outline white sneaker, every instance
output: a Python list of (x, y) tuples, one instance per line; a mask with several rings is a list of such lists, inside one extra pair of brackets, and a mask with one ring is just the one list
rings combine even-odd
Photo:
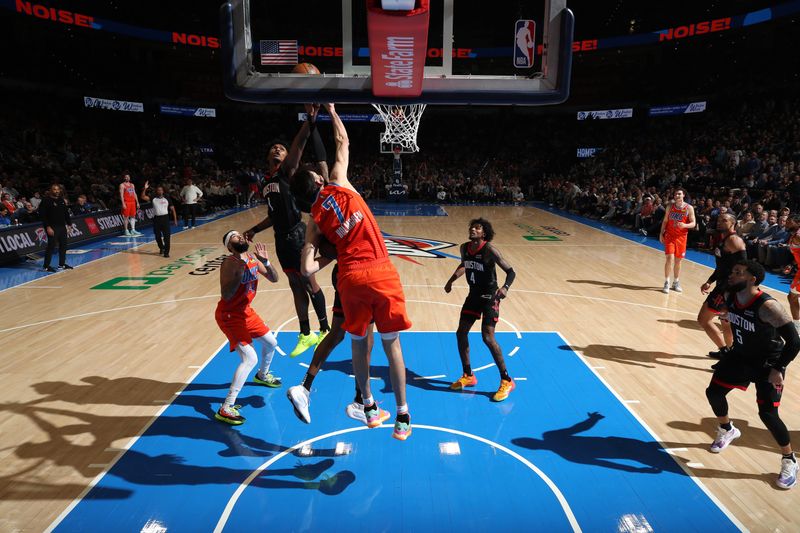
[(719, 453), (731, 444), (733, 440), (737, 439), (741, 436), (741, 432), (732, 424), (731, 430), (726, 430), (720, 426), (717, 430), (717, 435), (709, 450), (713, 453)]
[(798, 463), (790, 459), (783, 458), (782, 460), (780, 474), (776, 482), (777, 486), (782, 489), (790, 489), (795, 486), (797, 481)]
[(667, 294), (669, 294), (670, 287), (670, 283), (669, 281), (665, 281), (661, 292)]
[(293, 405), (295, 415), (302, 421), (308, 424), (312, 423), (309, 410), (310, 400), (310, 393), (303, 385), (296, 385), (289, 388), (287, 392), (287, 397)]
[(130, 231), (126, 229), (124, 233), (124, 236), (129, 237), (133, 236), (131, 232)]
[(346, 415), (350, 418), (358, 421), (366, 424), (366, 416), (364, 412), (364, 408), (363, 404), (358, 403), (354, 401), (346, 406)]
[(183, 230), (187, 230), (190, 228), (187, 226), (183, 226)]
[(682, 288), (679, 281), (677, 279), (672, 285), (672, 290), (678, 293), (682, 293)]

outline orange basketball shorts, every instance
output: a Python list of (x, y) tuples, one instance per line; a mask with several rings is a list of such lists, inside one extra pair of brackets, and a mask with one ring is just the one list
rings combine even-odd
[(224, 311), (216, 311), (215, 318), (220, 329), (227, 338), (229, 342), (229, 350), (233, 352), (238, 344), (252, 344), (253, 338), (257, 338), (265, 335), (269, 332), (269, 329), (261, 318), (251, 307), (243, 314), (235, 313), (231, 313)]
[(127, 217), (136, 217), (136, 206), (135, 202), (125, 202), (122, 209), (122, 216)]
[(402, 331), (410, 328), (412, 324), (407, 315), (404, 295), (399, 276), (393, 264), (387, 259), (365, 265), (359, 265), (346, 269), (340, 266), (338, 277), (338, 287), (345, 319), (343, 329), (353, 335), (364, 336), (370, 323), (374, 321), (379, 332), (386, 333)]
[(673, 255), (677, 258), (684, 258), (685, 256), (687, 244), (687, 237), (685, 234), (680, 236), (665, 236), (664, 242), (666, 255)]

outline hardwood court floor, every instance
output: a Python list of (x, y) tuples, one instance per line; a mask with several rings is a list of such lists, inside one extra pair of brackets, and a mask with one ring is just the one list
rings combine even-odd
[[(223, 341), (212, 314), (220, 293), (214, 260), (224, 255), (221, 237), (227, 229), (247, 229), (265, 213), (259, 207), (175, 236), (170, 260), (156, 255), (154, 243), (0, 293), (0, 406), (0, 531), (42, 531), (115, 460), (123, 449), (197, 372)], [(471, 218), (482, 215), (493, 222), (497, 235), (494, 242), (517, 271), (517, 280), (501, 309), (500, 331), (557, 331), (583, 356), (685, 466), (750, 530), (793, 530), (800, 521), (797, 491), (783, 492), (773, 486), (780, 462), (773, 440), (758, 418), (753, 391), (730, 394), (731, 415), (744, 435), (721, 456), (707, 451), (716, 426), (703, 392), (710, 378), (709, 341), (694, 321), (702, 299), (698, 289), (710, 273), (710, 268), (686, 261), (681, 277), (685, 293), (661, 294), (663, 254), (659, 251), (542, 210), (526, 207), (447, 207), (448, 217), (378, 217), (386, 234), (455, 243), (441, 252), (457, 255)], [(452, 258), (394, 258), (404, 284), (415, 331), (454, 331), (467, 286), (462, 278), (450, 295), (441, 289), (457, 264)], [(272, 328), (297, 329), (288, 283), (284, 279), (273, 285), (262, 280), (255, 307)], [(791, 369), (781, 411), (790, 430), (800, 427), (800, 397)], [(91, 415), (118, 416), (125, 422), (90, 428), (85, 422)], [(328, 271), (319, 276), (330, 305), (333, 301)], [(274, 250), (271, 230), (259, 235)], [(105, 283), (106, 287), (135, 286), (139, 289), (91, 289)], [(784, 304), (783, 293), (772, 292)]]

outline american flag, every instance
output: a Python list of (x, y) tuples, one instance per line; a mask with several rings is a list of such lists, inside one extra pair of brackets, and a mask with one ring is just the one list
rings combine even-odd
[(298, 63), (298, 45), (296, 40), (260, 40), (261, 65), (294, 65)]

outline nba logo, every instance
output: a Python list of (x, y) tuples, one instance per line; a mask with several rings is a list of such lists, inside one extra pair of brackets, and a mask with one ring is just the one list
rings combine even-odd
[(518, 20), (516, 23), (514, 49), (514, 66), (517, 68), (529, 68), (533, 67), (535, 40), (535, 22), (532, 20)]

